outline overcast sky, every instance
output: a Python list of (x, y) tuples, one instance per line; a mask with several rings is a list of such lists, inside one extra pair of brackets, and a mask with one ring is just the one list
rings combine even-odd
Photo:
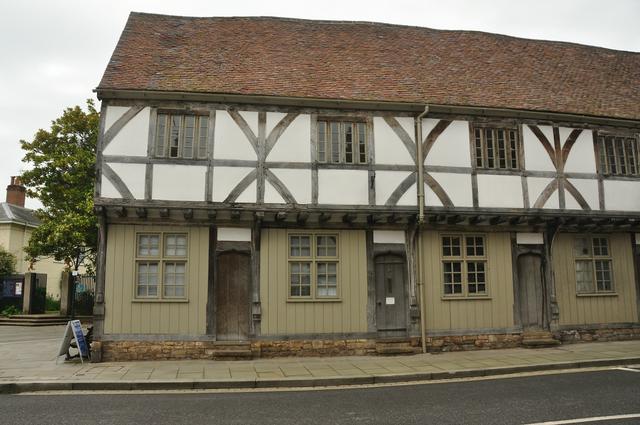
[[(375, 21), (447, 29), (479, 30), (530, 38), (568, 41), (636, 52), (640, 52), (640, 0), (577, 0), (425, 1), (394, 0), (390, 1), (312, 1), (242, 0), (230, 1), (164, 0), (142, 1), (48, 0), (3, 2), (0, 12), (0, 162), (0, 201), (4, 201), (4, 189), (11, 175), (19, 174), (25, 166), (21, 161), (20, 139), (31, 140), (38, 128), (49, 128), (51, 121), (60, 116), (65, 107), (85, 104), (86, 99), (95, 97), (92, 91), (97, 85), (124, 26), (129, 12), (134, 11), (192, 16), (279, 16), (316, 19)], [(40, 204), (34, 200), (27, 200), (27, 206), (34, 208)]]

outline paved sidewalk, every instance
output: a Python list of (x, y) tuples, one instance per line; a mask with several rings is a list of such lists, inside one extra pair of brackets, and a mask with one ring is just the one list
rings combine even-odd
[[(60, 361), (56, 364), (55, 355), (59, 346), (64, 327), (48, 327), (36, 331), (17, 328), (0, 328), (0, 392), (14, 392), (48, 390), (95, 389), (157, 389), (295, 387), (366, 384), (495, 375), (533, 371), (616, 365), (640, 364), (640, 341), (581, 343), (541, 349), (514, 349), (488, 350), (386, 357), (377, 356), (258, 359), (245, 361), (212, 361), (198, 360), (118, 362), (96, 364)], [(23, 334), (29, 332), (41, 332), (28, 339)]]

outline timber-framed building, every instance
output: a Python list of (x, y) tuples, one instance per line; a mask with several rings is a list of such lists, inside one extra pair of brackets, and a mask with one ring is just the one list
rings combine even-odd
[(389, 353), (525, 346), (640, 337), (640, 54), (567, 43), (522, 39), (480, 32), (448, 31), (373, 23), (313, 21), (275, 18), (194, 18), (132, 13), (96, 92), (102, 103), (95, 200), (100, 229), (94, 337), (103, 359), (210, 358), (256, 356)]

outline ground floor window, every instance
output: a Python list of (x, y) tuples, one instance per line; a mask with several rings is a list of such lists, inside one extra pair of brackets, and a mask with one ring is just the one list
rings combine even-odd
[(487, 262), (485, 237), (481, 235), (447, 234), (441, 236), (441, 250), (443, 278), (443, 293), (445, 297), (471, 297), (487, 295)]
[(338, 288), (338, 270), (339, 266), (338, 245), (338, 234), (329, 234), (311, 233), (307, 234), (289, 234), (288, 247), (289, 287), (289, 299), (312, 299), (335, 298), (339, 297)]
[(592, 294), (613, 292), (613, 272), (609, 241), (606, 237), (579, 236), (574, 239), (574, 251), (576, 282), (576, 290), (577, 294)]
[(187, 272), (187, 245), (188, 239), (186, 234), (178, 233), (138, 233), (136, 240), (136, 257), (135, 298), (142, 299), (161, 299), (186, 298)]

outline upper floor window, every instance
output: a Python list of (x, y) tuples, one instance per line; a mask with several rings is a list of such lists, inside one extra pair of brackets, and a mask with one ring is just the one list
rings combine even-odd
[(207, 150), (208, 116), (192, 114), (183, 114), (157, 113), (157, 121), (155, 147), (155, 156), (160, 157), (194, 159), (206, 159), (207, 155)]
[(600, 166), (601, 174), (616, 175), (640, 176), (640, 153), (638, 139), (634, 137), (598, 136), (597, 140), (598, 146)]
[(336, 121), (320, 120), (317, 123), (317, 154), (318, 162), (327, 163), (367, 164), (367, 144), (366, 123), (362, 122)]
[(603, 237), (581, 237), (574, 238), (574, 250), (576, 281), (576, 292), (579, 294), (595, 294), (605, 292), (613, 292), (613, 277), (612, 262), (608, 239)]
[(486, 127), (479, 127), (473, 126), (473, 148), (475, 164), (476, 168), (495, 169), (516, 170), (520, 169), (521, 160), (520, 157), (520, 140), (518, 130), (514, 128)]

